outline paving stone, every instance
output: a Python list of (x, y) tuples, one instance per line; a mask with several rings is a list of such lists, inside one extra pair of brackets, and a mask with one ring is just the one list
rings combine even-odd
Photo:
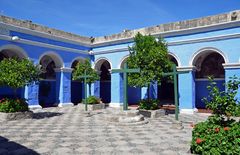
[(145, 154), (149, 155), (154, 154), (189, 154), (192, 127), (191, 129), (190, 125), (193, 121), (195, 123), (199, 120), (204, 120), (208, 117), (204, 115), (186, 115), (180, 114), (179, 119), (184, 127), (183, 129), (172, 129), (172, 124), (174, 122), (174, 115), (169, 115), (154, 119), (148, 119), (148, 124), (129, 126), (109, 123), (105, 117), (110, 117), (118, 110), (109, 108), (92, 113), (89, 117), (86, 117), (83, 110), (76, 106), (72, 107), (54, 108), (39, 109), (33, 111), (38, 114), (39, 118), (6, 122), (0, 125), (0, 129), (1, 133), (0, 138), (0, 154), (16, 152), (20, 154), (29, 151), (28, 154), (35, 153), (46, 155), (59, 154), (114, 154)]

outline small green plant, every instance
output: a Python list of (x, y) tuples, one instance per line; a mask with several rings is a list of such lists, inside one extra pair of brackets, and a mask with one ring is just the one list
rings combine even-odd
[(87, 104), (99, 104), (101, 101), (101, 99), (94, 96), (89, 96), (87, 99)]
[(232, 119), (232, 116), (238, 116), (240, 112), (239, 105), (239, 101), (237, 101), (236, 96), (240, 83), (240, 79), (235, 76), (230, 78), (230, 79), (225, 85), (227, 89), (224, 91), (220, 91), (211, 77), (210, 80), (210, 85), (207, 87), (210, 92), (208, 98), (204, 98), (203, 100), (206, 104), (206, 107), (213, 111), (213, 115), (208, 118), (207, 121), (199, 123), (195, 125), (193, 130), (192, 135), (191, 149), (193, 153), (200, 154), (212, 154), (216, 155), (229, 154), (239, 154), (240, 150), (240, 122), (236, 122), (236, 120)]
[(154, 110), (158, 109), (158, 105), (159, 101), (156, 99), (144, 99), (140, 101), (139, 105), (139, 109), (150, 110)]
[(13, 112), (22, 112), (30, 110), (28, 109), (28, 105), (25, 100), (26, 99), (14, 99), (4, 98), (0, 100), (0, 112), (10, 113)]
[(237, 111), (237, 109), (239, 106), (239, 102), (236, 97), (240, 83), (240, 79), (235, 76), (229, 78), (231, 79), (225, 84), (227, 89), (224, 91), (220, 91), (218, 87), (216, 86), (216, 82), (214, 82), (212, 77), (209, 77), (210, 85), (206, 87), (209, 91), (209, 95), (208, 97), (203, 99), (203, 100), (206, 104), (206, 107), (213, 111), (213, 114), (224, 119), (224, 117), (231, 118), (229, 117), (234, 116)]

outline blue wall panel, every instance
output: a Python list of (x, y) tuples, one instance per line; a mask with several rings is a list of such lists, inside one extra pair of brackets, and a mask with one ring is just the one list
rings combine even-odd
[(82, 100), (82, 84), (83, 86), (82, 82), (76, 81), (72, 81), (71, 84), (71, 99), (72, 103), (73, 103), (77, 104), (75, 103), (80, 103)]
[(45, 80), (47, 81), (40, 81), (39, 86), (39, 102), (41, 106), (46, 107), (54, 106), (54, 105), (56, 102), (56, 81), (49, 81)]
[[(206, 80), (202, 81), (198, 80), (200, 81), (195, 81), (196, 89), (196, 108), (201, 109), (207, 108), (206, 107), (206, 106), (204, 102), (202, 100), (203, 98), (208, 96), (209, 94), (209, 90), (208, 92), (207, 86), (210, 84), (209, 81)], [(223, 80), (216, 80), (213, 82), (216, 82), (217, 86), (218, 87), (220, 91), (224, 91), (225, 90), (225, 86), (224, 88), (223, 83), (225, 83), (225, 81)]]

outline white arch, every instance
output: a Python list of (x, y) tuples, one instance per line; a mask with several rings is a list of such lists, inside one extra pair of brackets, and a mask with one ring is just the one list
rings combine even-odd
[(28, 58), (28, 55), (26, 51), (20, 47), (12, 44), (6, 44), (8, 45), (4, 45), (0, 47), (0, 52), (3, 50), (10, 50), (17, 54), (20, 58)]
[(47, 51), (49, 52), (44, 52), (39, 58), (39, 65), (41, 60), (44, 56), (50, 56), (53, 60), (56, 66), (56, 68), (60, 68), (64, 67), (64, 63), (62, 59), (57, 53), (52, 51)]
[(95, 61), (94, 66), (93, 68), (98, 71), (100, 71), (100, 68), (104, 61), (108, 61), (108, 62), (110, 65), (110, 69), (112, 69), (112, 63), (109, 61), (110, 60), (104, 57), (101, 57), (99, 58)]
[(74, 58), (71, 62), (71, 66), (72, 68), (72, 64), (76, 61), (78, 61), (83, 62), (87, 59), (83, 57), (78, 57)]
[(174, 58), (177, 62), (177, 66), (180, 67), (181, 66), (181, 62), (178, 56), (175, 54), (169, 51), (168, 50), (168, 54)]
[(189, 62), (190, 67), (191, 66), (195, 66), (195, 64), (199, 57), (203, 55), (203, 53), (205, 54), (215, 52), (221, 55), (223, 58), (225, 62), (226, 63), (230, 62), (229, 61), (227, 56), (220, 50), (216, 48), (212, 47), (204, 47), (206, 48), (202, 48), (193, 54)]
[(128, 55), (124, 56), (121, 60), (118, 66), (118, 69), (121, 69), (123, 66), (123, 62), (127, 60), (126, 59), (130, 57), (129, 53)]

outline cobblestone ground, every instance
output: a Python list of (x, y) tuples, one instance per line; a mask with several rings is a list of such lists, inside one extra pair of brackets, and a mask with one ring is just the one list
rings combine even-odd
[(186, 115), (180, 115), (180, 119), (183, 123), (184, 129), (172, 129), (172, 123), (174, 120), (174, 115), (169, 115), (156, 119), (149, 119), (149, 123), (142, 125), (127, 126), (109, 122), (104, 118), (108, 113), (109, 109), (105, 110), (95, 111), (88, 116), (78, 105), (73, 107), (55, 108), (51, 108), (34, 110), (34, 119), (30, 119), (5, 122), (0, 124), (0, 154), (42, 154), (46, 155), (51, 154), (60, 154), (64, 155), (69, 154), (71, 155), (76, 154), (128, 154), (145, 154), (149, 155), (154, 154), (166, 155), (185, 154), (189, 154), (192, 127), (191, 129), (190, 123), (204, 120), (208, 117), (202, 114)]

